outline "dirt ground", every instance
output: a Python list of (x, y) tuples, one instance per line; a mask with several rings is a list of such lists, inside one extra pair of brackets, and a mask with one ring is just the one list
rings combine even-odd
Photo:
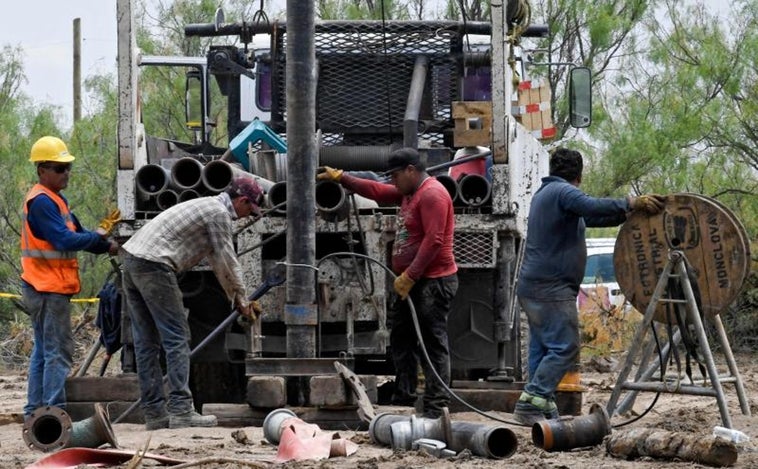
[[(497, 468), (510, 467), (535, 468), (687, 468), (706, 467), (691, 462), (656, 459), (626, 461), (606, 455), (605, 445), (562, 452), (547, 452), (533, 445), (530, 428), (510, 426), (518, 438), (518, 448), (515, 454), (504, 460), (487, 459), (462, 453), (452, 459), (439, 459), (418, 451), (398, 452), (371, 443), (367, 432), (341, 431), (340, 435), (358, 444), (358, 451), (351, 456), (318, 461), (300, 461), (274, 465), (277, 447), (267, 443), (260, 427), (163, 430), (147, 433), (141, 424), (117, 424), (112, 427), (122, 449), (138, 450), (147, 447), (149, 452), (192, 462), (191, 467), (216, 468), (261, 467), (381, 469), (390, 468)], [(689, 433), (710, 434), (714, 426), (722, 424), (715, 398), (663, 394), (650, 412), (640, 420), (622, 429), (646, 427)], [(22, 438), (22, 425), (18, 423), (0, 424), (0, 468), (22, 468), (42, 458), (44, 454), (26, 447)], [(734, 386), (726, 385), (725, 390), (734, 427), (751, 437), (750, 441), (739, 446), (739, 456), (735, 468), (758, 468), (758, 419), (741, 414)], [(618, 376), (618, 370), (601, 373), (589, 371), (583, 366), (582, 383), (588, 390), (584, 394), (583, 409), (585, 414), (594, 402), (605, 406)], [(25, 399), (25, 377), (21, 374), (0, 375), (0, 416), (10, 420), (11, 414), (20, 412)], [(737, 355), (737, 363), (743, 378), (752, 414), (758, 413), (758, 363), (752, 354)], [(634, 410), (641, 412), (653, 401), (654, 393), (641, 393)], [(483, 422), (484, 418), (474, 413), (453, 413), (452, 420)], [(130, 466), (126, 463), (116, 467), (160, 467), (155, 461), (145, 460), (139, 465)], [(626, 418), (614, 417), (612, 424), (621, 423)], [(510, 419), (510, 414), (495, 413), (503, 418)], [(197, 464), (209, 458), (216, 458), (213, 462)], [(248, 441), (238, 437), (241, 429)]]

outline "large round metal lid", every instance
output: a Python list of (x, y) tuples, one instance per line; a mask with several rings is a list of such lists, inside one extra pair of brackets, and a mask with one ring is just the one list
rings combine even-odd
[[(634, 212), (621, 227), (614, 250), (614, 265), (619, 286), (630, 303), (641, 312), (645, 312), (671, 250), (679, 250), (685, 255), (694, 291), (699, 292), (701, 312), (708, 318), (722, 312), (738, 295), (750, 269), (749, 241), (745, 229), (731, 211), (719, 202), (698, 194), (679, 193), (667, 196), (665, 208), (662, 213), (652, 216), (642, 213)], [(658, 303), (654, 319), (661, 321), (667, 319), (664, 303)]]

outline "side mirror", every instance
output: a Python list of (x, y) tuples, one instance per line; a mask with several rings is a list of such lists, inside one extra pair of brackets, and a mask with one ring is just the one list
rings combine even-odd
[(203, 130), (203, 91), (201, 70), (191, 69), (186, 72), (185, 81), (185, 117), (186, 127), (191, 130)]
[(592, 75), (589, 67), (573, 67), (569, 74), (569, 102), (570, 126), (577, 128), (584, 128), (590, 126), (592, 119), (592, 96), (591, 92), (592, 80)]

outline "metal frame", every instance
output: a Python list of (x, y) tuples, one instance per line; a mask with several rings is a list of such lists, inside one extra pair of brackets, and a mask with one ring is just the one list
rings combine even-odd
[[(723, 389), (722, 383), (734, 383), (743, 415), (751, 415), (742, 381), (725, 331), (719, 315), (714, 315), (714, 321), (718, 334), (718, 339), (726, 358), (730, 375), (720, 377), (716, 368), (696, 299), (687, 272), (685, 255), (682, 251), (674, 250), (669, 252), (668, 259), (646, 310), (644, 318), (637, 330), (625, 362), (607, 405), (608, 414), (612, 415), (630, 407), (637, 393), (641, 391), (716, 397), (723, 425), (728, 428), (733, 428)], [(658, 303), (671, 303), (677, 308), (684, 308), (688, 319), (694, 327), (706, 366), (711, 387), (694, 385), (677, 385), (673, 387), (664, 381), (656, 382), (648, 381), (658, 367), (657, 361), (643, 372), (638, 372), (634, 381), (627, 381), (637, 355), (641, 350), (644, 358), (640, 364), (640, 370), (647, 366), (647, 362), (652, 354), (652, 347), (642, 347), (648, 327), (652, 325)], [(665, 296), (670, 279), (680, 283), (685, 299), (670, 298)], [(672, 338), (671, 342), (675, 347), (681, 339), (681, 331), (677, 329)], [(623, 390), (632, 391), (621, 404), (616, 406)], [(665, 360), (671, 351), (668, 345), (660, 351)]]

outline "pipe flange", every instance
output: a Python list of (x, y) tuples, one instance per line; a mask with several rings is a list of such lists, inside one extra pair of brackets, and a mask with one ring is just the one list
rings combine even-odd
[(26, 445), (30, 448), (39, 450), (43, 452), (52, 452), (67, 446), (72, 436), (73, 425), (70, 417), (62, 408), (54, 406), (48, 406), (35, 409), (25, 421), (22, 430), (22, 435)]
[(439, 418), (444, 439), (444, 441), (448, 446), (452, 441), (452, 427), (449, 410), (446, 406), (442, 410), (442, 414)]

